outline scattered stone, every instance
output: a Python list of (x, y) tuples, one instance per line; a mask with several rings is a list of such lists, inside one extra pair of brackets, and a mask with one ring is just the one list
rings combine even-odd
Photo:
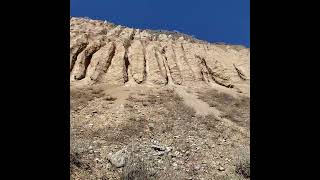
[(165, 151), (161, 151), (155, 154), (154, 155), (158, 156), (162, 156), (168, 152)]
[(150, 168), (149, 171), (149, 175), (151, 176), (155, 176), (157, 172), (156, 171), (154, 168)]
[(198, 171), (199, 169), (200, 171), (201, 167), (200, 165), (196, 165), (195, 167), (194, 165), (194, 170)]
[(177, 163), (174, 162), (172, 165), (173, 167), (177, 167), (178, 166)]
[(154, 123), (149, 123), (148, 125), (150, 130), (152, 130), (150, 131), (154, 130), (154, 125), (155, 127)]
[(95, 158), (95, 160), (97, 163), (101, 163), (103, 161), (101, 159), (97, 158)]
[(221, 166), (217, 169), (220, 171), (225, 171), (225, 168)]
[(113, 165), (118, 168), (125, 166), (127, 159), (127, 151), (125, 149), (121, 149), (123, 150), (120, 150), (113, 154), (110, 153), (108, 159), (111, 163)]
[(161, 151), (165, 151), (166, 149), (167, 148), (157, 145), (151, 145), (151, 146), (154, 150)]

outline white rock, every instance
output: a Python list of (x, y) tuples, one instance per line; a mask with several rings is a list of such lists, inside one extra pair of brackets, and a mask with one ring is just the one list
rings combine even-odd
[(119, 168), (125, 166), (127, 159), (127, 153), (125, 149), (121, 149), (123, 150), (120, 150), (113, 154), (109, 154), (109, 157), (108, 158), (111, 163), (112, 164), (116, 167)]

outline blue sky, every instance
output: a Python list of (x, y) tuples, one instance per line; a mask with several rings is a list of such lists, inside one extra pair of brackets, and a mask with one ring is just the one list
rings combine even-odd
[(240, 44), (250, 48), (250, 0), (164, 0), (71, 0), (71, 16), (80, 17), (88, 17), (94, 19), (98, 19), (110, 21), (114, 23), (130, 27), (142, 29), (153, 29), (176, 30), (180, 32), (195, 36), (196, 38), (212, 42), (224, 42), (230, 44)]

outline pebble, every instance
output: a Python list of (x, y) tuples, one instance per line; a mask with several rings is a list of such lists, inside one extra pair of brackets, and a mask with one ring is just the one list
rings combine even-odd
[(153, 124), (155, 123), (149, 123), (148, 125), (150, 130), (153, 130), (155, 125)]
[(167, 148), (157, 145), (151, 145), (152, 148), (158, 151), (165, 151), (166, 149)]
[(98, 158), (95, 158), (95, 161), (99, 163), (100, 162), (101, 162), (103, 161)]
[(196, 165), (194, 168), (196, 171), (200, 170), (201, 166), (200, 165)]
[(177, 163), (173, 163), (172, 165), (173, 167), (177, 167)]
[(166, 147), (166, 152), (171, 152), (173, 148), (171, 147)]
[(226, 169), (223, 167), (219, 167), (218, 170), (220, 171), (224, 171)]
[(162, 156), (167, 153), (165, 151), (161, 151), (153, 155), (160, 156)]

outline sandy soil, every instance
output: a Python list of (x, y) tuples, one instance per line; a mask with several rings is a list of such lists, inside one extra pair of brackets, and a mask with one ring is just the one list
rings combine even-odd
[(71, 127), (71, 150), (70, 155), (71, 179), (212, 179), (246, 179), (250, 178), (249, 147), (250, 143), (249, 118), (249, 96), (232, 91), (228, 92), (223, 89), (215, 89), (205, 86), (196, 86), (189, 88), (173, 85), (161, 87), (143, 85), (109, 86), (101, 84), (96, 86), (80, 87), (71, 87), (71, 115), (70, 119)]

